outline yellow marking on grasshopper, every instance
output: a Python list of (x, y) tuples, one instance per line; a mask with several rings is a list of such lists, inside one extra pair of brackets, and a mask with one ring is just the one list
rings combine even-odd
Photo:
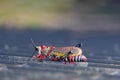
[(64, 57), (66, 54), (59, 52), (53, 52), (52, 54), (58, 57)]
[[(56, 51), (52, 53), (54, 55), (58, 57), (65, 57), (67, 54), (60, 52), (56, 52)], [(74, 54), (70, 54), (70, 56), (80, 56), (80, 54), (76, 54), (72, 53)]]

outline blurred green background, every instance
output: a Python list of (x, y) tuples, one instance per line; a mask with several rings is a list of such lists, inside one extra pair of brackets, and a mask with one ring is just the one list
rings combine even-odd
[(45, 28), (48, 29), (65, 29), (79, 31), (83, 32), (86, 31), (107, 31), (111, 32), (112, 31), (116, 32), (117, 30), (119, 33), (120, 29), (120, 0), (0, 0), (0, 22), (1, 28), (10, 29), (30, 29), (28, 28), (37, 29)]

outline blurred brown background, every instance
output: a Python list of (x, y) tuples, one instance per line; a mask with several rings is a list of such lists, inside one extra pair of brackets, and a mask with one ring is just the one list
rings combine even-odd
[(43, 28), (53, 30), (63, 29), (75, 31), (84, 32), (101, 31), (111, 33), (116, 33), (120, 31), (120, 1), (118, 0), (0, 0), (0, 22), (1, 28), (10, 29), (39, 29)]

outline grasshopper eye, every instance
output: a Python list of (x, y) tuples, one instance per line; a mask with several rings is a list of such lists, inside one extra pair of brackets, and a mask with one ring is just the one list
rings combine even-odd
[(41, 47), (40, 46), (36, 46), (35, 49), (37, 51), (39, 52), (37, 53), (41, 53)]
[(36, 45), (35, 50), (38, 51), (39, 49), (38, 45), (37, 47)]
[(36, 51), (38, 51), (38, 48), (35, 48)]

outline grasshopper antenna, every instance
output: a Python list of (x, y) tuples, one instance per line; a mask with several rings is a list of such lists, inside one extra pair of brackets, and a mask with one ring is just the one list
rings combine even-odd
[(31, 39), (32, 44), (35, 49), (33, 53), (32, 52), (32, 57), (35, 53), (37, 49), (36, 46), (36, 45), (32, 38)]
[(31, 39), (31, 40), (33, 47), (36, 47), (36, 45), (32, 38)]

